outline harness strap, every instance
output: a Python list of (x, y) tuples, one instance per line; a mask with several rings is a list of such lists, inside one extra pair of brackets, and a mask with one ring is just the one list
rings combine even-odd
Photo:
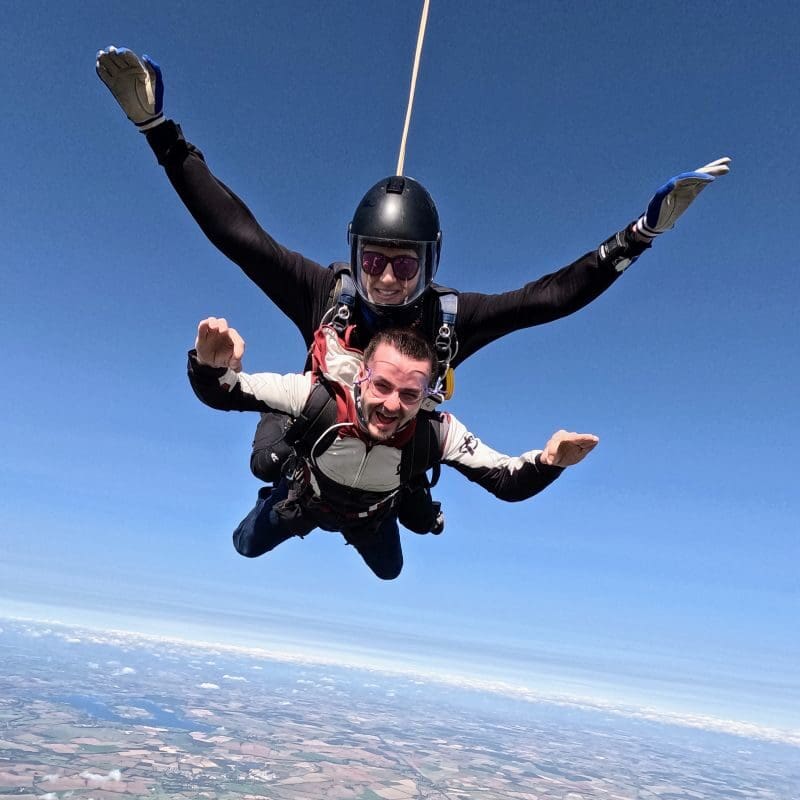
[(383, 499), (358, 512), (352, 511), (343, 511), (328, 503), (323, 498), (319, 498), (316, 508), (321, 512), (335, 514), (337, 517), (348, 520), (365, 520), (374, 516), (376, 512), (380, 511), (385, 508), (393, 506), (397, 501), (399, 495), (395, 492)]
[(330, 266), (336, 271), (337, 279), (334, 289), (335, 298), (334, 315), (330, 323), (334, 328), (339, 336), (343, 337), (348, 324), (352, 316), (356, 300), (356, 287), (350, 272), (349, 264), (342, 262), (338, 262)]
[(454, 326), (456, 321), (458, 304), (458, 295), (454, 292), (449, 290), (439, 294), (441, 312), (443, 322), (448, 324)]
[(439, 299), (441, 323), (435, 341), (435, 346), (439, 362), (439, 381), (443, 380), (457, 349), (457, 344), (455, 328), (457, 318), (458, 298), (456, 293), (450, 292), (445, 294), (438, 294)]
[(401, 484), (408, 485), (412, 479), (423, 476), (431, 468), (432, 476), (428, 486), (435, 486), (440, 476), (441, 428), (441, 419), (438, 414), (426, 412), (420, 412), (417, 417), (414, 435), (404, 447), (401, 456), (400, 474)]
[(445, 368), (439, 371), (443, 374), (449, 366), (450, 362), (457, 352), (457, 341), (455, 332), (458, 309), (458, 295), (454, 290), (440, 286), (432, 286), (433, 291), (437, 294), (439, 305), (439, 326), (434, 339), (434, 344), (439, 362)]
[[(288, 444), (294, 447), (297, 454), (304, 458), (308, 458), (315, 443), (328, 429), (336, 423), (337, 415), (336, 400), (332, 390), (327, 381), (321, 380), (314, 384), (304, 407), (300, 414), (287, 430), (285, 439)], [(337, 435), (335, 428), (320, 443), (323, 451), (329, 447)]]
[(432, 285), (432, 290), (436, 292), (439, 303), (439, 326), (434, 339), (434, 347), (437, 359), (437, 374), (431, 390), (423, 402), (422, 409), (426, 411), (434, 411), (439, 404), (452, 396), (454, 385), (454, 378), (452, 369), (450, 365), (458, 350), (458, 343), (456, 333), (456, 326), (458, 306), (458, 293), (446, 287)]

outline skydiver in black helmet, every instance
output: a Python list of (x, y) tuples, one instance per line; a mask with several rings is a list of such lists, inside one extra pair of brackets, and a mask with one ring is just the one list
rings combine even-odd
[[(351, 348), (363, 349), (375, 331), (389, 326), (413, 326), (436, 345), (440, 357), (439, 394), (443, 394), (446, 368), (454, 368), (485, 345), (511, 332), (556, 320), (581, 309), (609, 288), (658, 236), (670, 228), (706, 186), (729, 171), (730, 158), (720, 158), (696, 170), (676, 175), (659, 188), (640, 217), (569, 265), (507, 293), (492, 294), (457, 292), (434, 283), (441, 251), (442, 237), (438, 213), (430, 195), (420, 183), (408, 177), (391, 176), (376, 183), (358, 204), (348, 231), (350, 250), (349, 274), (355, 289), (350, 298), (347, 286), (341, 288), (343, 270), (325, 267), (279, 244), (261, 227), (244, 203), (210, 171), (201, 152), (185, 139), (180, 126), (163, 115), (163, 81), (160, 67), (146, 55), (141, 58), (130, 50), (111, 46), (97, 53), (96, 71), (131, 121), (144, 134), (177, 193), (210, 241), (239, 267), (298, 327), (306, 345), (337, 378), (347, 376), (337, 370), (353, 370)], [(281, 440), (286, 424), (265, 415), (256, 433), (251, 463), (254, 474), (268, 483), (277, 479), (286, 450)], [(414, 531), (431, 523), (429, 495), (416, 515), (410, 502), (403, 523)], [(331, 337), (314, 337), (322, 322), (338, 318), (341, 324), (340, 345)]]

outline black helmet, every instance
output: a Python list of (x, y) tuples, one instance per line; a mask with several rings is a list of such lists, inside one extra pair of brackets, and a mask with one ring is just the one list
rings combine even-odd
[[(376, 307), (385, 308), (413, 303), (432, 282), (438, 266), (441, 244), (441, 233), (438, 212), (429, 192), (414, 179), (402, 176), (390, 176), (378, 182), (365, 195), (357, 207), (348, 230), (348, 239), (351, 249), (351, 267), (358, 292), (367, 303)], [(380, 246), (415, 250), (419, 258), (420, 266), (415, 285), (399, 303), (382, 303), (367, 292), (362, 267), (363, 246), (370, 243)]]

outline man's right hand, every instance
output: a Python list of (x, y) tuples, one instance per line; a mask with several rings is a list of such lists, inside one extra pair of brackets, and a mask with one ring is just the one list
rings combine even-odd
[(195, 345), (197, 362), (202, 365), (213, 367), (223, 367), (231, 369), (236, 372), (240, 372), (242, 368), (242, 359), (245, 348), (245, 342), (236, 329), (230, 328), (224, 318), (209, 317), (199, 323), (197, 336)]
[(96, 59), (96, 72), (108, 88), (130, 120), (143, 132), (149, 130), (163, 122), (163, 82), (160, 67), (146, 55), (140, 59), (134, 52), (124, 47), (118, 48), (111, 46), (98, 52)]

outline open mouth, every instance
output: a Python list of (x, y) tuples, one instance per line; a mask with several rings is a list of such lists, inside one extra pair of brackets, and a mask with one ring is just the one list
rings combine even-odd
[(387, 290), (381, 289), (373, 289), (372, 293), (375, 298), (381, 300), (388, 300), (402, 297), (403, 293), (400, 289)]
[(375, 409), (374, 414), (374, 419), (377, 425), (382, 428), (389, 427), (397, 422), (397, 417), (385, 415), (385, 414)]

